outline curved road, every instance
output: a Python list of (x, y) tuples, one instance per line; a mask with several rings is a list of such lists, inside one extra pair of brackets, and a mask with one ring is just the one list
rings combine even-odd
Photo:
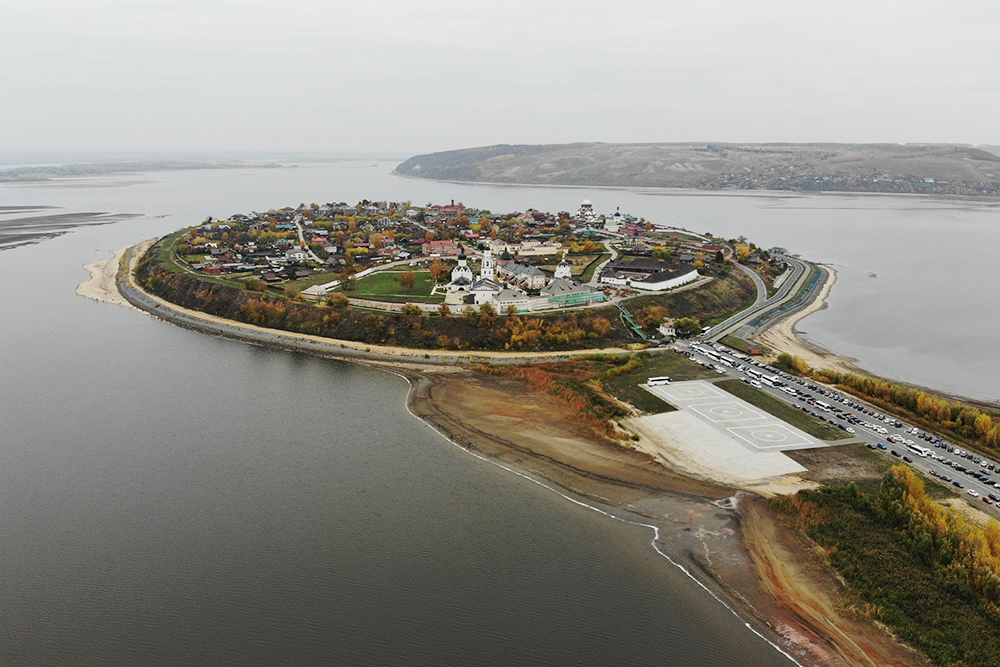
[(736, 265), (753, 279), (757, 289), (757, 299), (753, 305), (722, 322), (705, 333), (704, 337), (709, 340), (716, 341), (738, 329), (750, 320), (767, 310), (773, 309), (794, 298), (810, 274), (812, 265), (786, 256), (786, 261), (792, 266), (793, 272), (784, 282), (779, 290), (772, 297), (768, 298), (765, 284), (757, 273), (738, 263)]

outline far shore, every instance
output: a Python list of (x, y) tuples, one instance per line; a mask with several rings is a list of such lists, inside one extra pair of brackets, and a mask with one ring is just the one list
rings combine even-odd
[(1000, 196), (971, 196), (940, 194), (877, 192), (861, 191), (816, 191), (794, 190), (740, 189), (702, 189), (690, 187), (657, 186), (591, 185), (546, 183), (523, 183), (431, 178), (397, 173), (393, 170), (390, 175), (400, 178), (429, 182), (446, 183), (458, 185), (478, 185), (494, 187), (594, 190), (605, 191), (627, 191), (660, 196), (714, 196), (737, 197), (771, 197), (802, 198), (815, 196), (832, 197), (841, 197), (914, 198), (961, 202), (971, 204), (993, 204), (1000, 200)]
[(841, 588), (833, 574), (816, 567), (814, 556), (801, 546), (758, 496), (723, 485), (689, 477), (667, 468), (642, 451), (598, 440), (579, 429), (572, 409), (543, 392), (527, 391), (518, 383), (472, 372), (468, 367), (480, 360), (502, 363), (558, 360), (581, 354), (624, 353), (621, 349), (529, 354), (519, 353), (437, 352), (361, 344), (256, 327), (185, 309), (143, 292), (130, 278), (139, 257), (154, 243), (154, 239), (85, 267), (92, 276), (77, 288), (77, 293), (95, 300), (127, 306), (186, 327), (250, 343), (383, 367), (406, 377), (411, 387), (407, 401), (411, 412), (456, 447), (472, 455), (525, 476), (587, 506), (637, 524), (657, 528), (656, 550), (699, 582), (769, 642), (804, 666), (893, 664), (905, 666), (926, 664), (907, 648), (840, 611)]

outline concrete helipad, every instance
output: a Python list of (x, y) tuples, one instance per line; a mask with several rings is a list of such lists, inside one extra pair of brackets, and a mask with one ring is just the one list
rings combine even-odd
[(828, 446), (787, 423), (705, 381), (689, 381), (647, 388), (651, 392), (678, 407), (680, 411), (632, 419), (627, 423), (645, 437), (643, 445), (672, 465), (720, 481), (737, 484), (749, 484), (774, 477), (805, 471), (803, 467), (780, 452), (788, 450)]
[(698, 380), (651, 387), (650, 391), (700, 420), (713, 426), (741, 445), (764, 451), (778, 451), (822, 447), (827, 445), (793, 426), (736, 397), (706, 381)]

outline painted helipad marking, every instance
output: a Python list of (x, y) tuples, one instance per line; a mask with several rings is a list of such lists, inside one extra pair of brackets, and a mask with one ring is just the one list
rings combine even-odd
[(767, 419), (764, 415), (749, 408), (735, 403), (718, 403), (706, 405), (704, 404), (686, 406), (687, 409), (697, 413), (713, 422), (727, 422), (760, 419)]
[(727, 429), (731, 434), (758, 449), (765, 450), (773, 448), (787, 448), (814, 444), (810, 441), (781, 424), (773, 423), (750, 426), (740, 426)]
[(776, 417), (703, 380), (677, 382), (670, 385), (648, 387), (649, 391), (672, 403), (698, 420), (718, 431), (740, 447), (758, 453), (772, 453), (795, 449), (823, 447), (828, 444), (811, 437)]
[(699, 383), (695, 384), (672, 385), (656, 387), (669, 397), (679, 400), (689, 400), (713, 398), (720, 398), (724, 395), (718, 390), (705, 383)]

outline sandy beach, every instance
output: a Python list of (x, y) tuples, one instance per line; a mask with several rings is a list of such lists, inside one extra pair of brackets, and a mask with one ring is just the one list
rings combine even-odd
[(126, 249), (123, 248), (115, 252), (111, 258), (97, 261), (83, 266), (84, 270), (88, 271), (90, 275), (88, 279), (80, 283), (75, 290), (76, 294), (99, 302), (108, 303), (135, 309), (120, 293), (116, 284), (116, 278), (120, 262), (125, 253)]
[[(577, 427), (574, 411), (553, 397), (512, 381), (481, 375), (461, 366), (472, 361), (469, 354), (412, 350), (339, 341), (245, 325), (181, 308), (147, 294), (155, 316), (184, 316), (187, 326), (229, 337), (260, 345), (274, 340), (277, 347), (389, 367), (410, 380), (409, 406), (412, 412), (457, 447), (488, 462), (526, 476), (570, 498), (627, 521), (657, 529), (656, 550), (708, 588), (710, 592), (751, 625), (762, 636), (803, 665), (925, 665), (925, 661), (872, 626), (843, 615), (843, 589), (834, 574), (824, 568), (767, 507), (762, 499), (736, 489), (683, 475), (658, 463), (650, 454), (591, 438)], [(114, 277), (123, 251), (87, 267), (92, 277), (77, 289), (78, 294), (104, 302), (130, 305), (118, 290)], [(566, 358), (572, 353), (539, 354), (473, 353), (474, 359), (530, 360)], [(130, 254), (130, 268), (134, 267), (143, 247)], [(793, 325), (786, 330), (794, 341)]]
[(836, 280), (836, 272), (828, 266), (823, 266), (828, 272), (828, 277), (816, 299), (805, 308), (777, 322), (756, 337), (756, 341), (770, 348), (776, 355), (782, 352), (801, 357), (813, 368), (824, 368), (847, 373), (866, 373), (856, 365), (857, 359), (837, 355), (802, 340), (795, 332), (796, 325), (802, 320), (812, 314), (827, 307), (826, 301)]

